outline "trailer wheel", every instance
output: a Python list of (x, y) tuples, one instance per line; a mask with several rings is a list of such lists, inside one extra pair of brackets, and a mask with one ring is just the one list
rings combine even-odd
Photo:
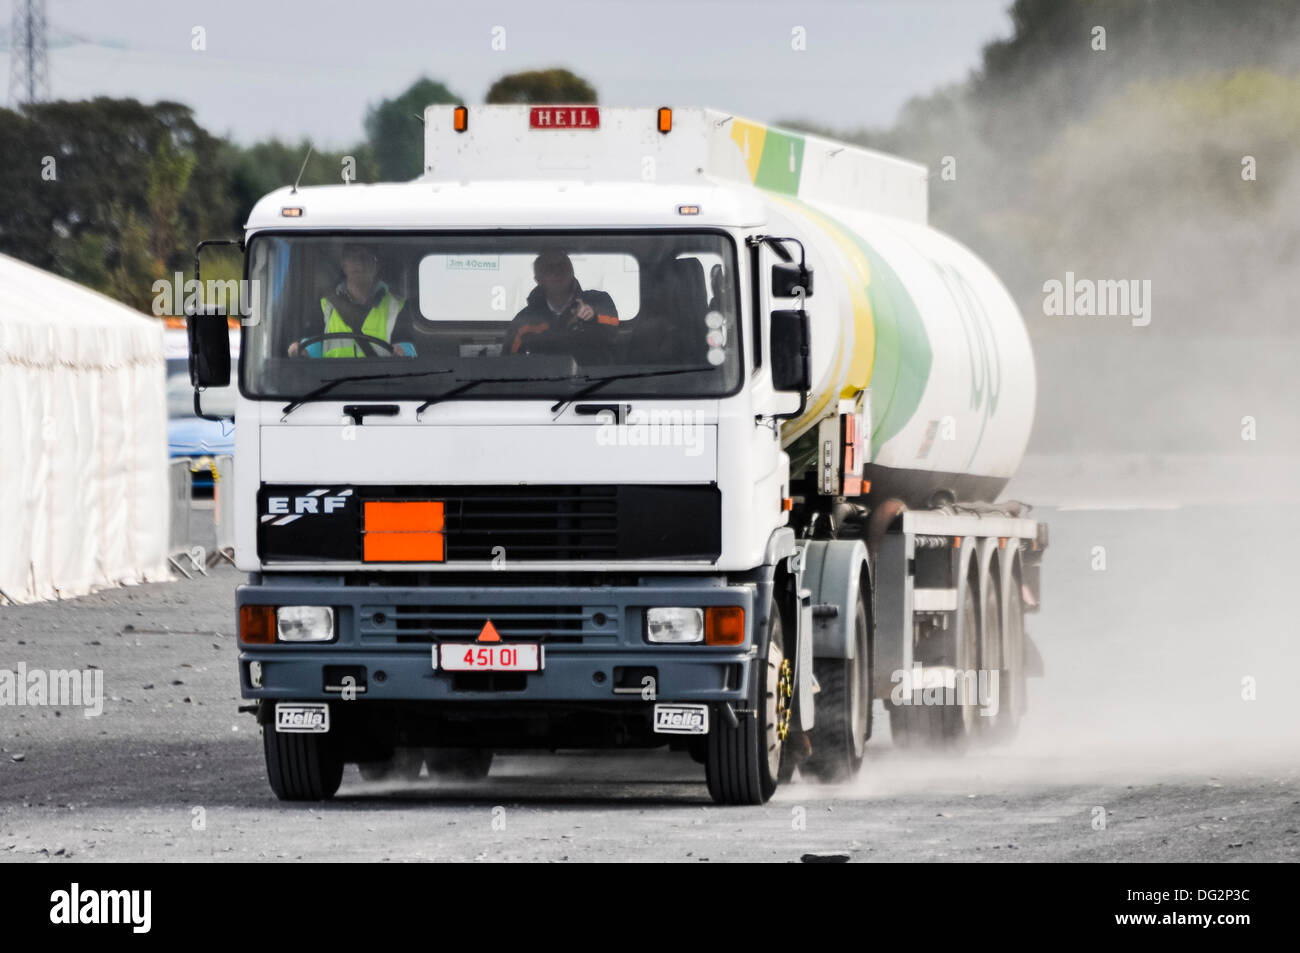
[[(1001, 601), (996, 573), (991, 573), (987, 588), (987, 598), (983, 606), (980, 640), (979, 672), (992, 672), (988, 650), (993, 646), (999, 646), (999, 656), (1003, 645)], [(983, 715), (984, 697), (979, 698), (979, 708), (974, 711), (972, 729), (981, 741), (987, 743), (997, 740), (998, 734), (997, 720), (1001, 717), (1002, 676), (1006, 673), (1000, 671), (998, 681), (998, 713), (990, 716)]]
[(1019, 579), (1013, 578), (1008, 590), (1007, 606), (1007, 626), (1003, 646), (1003, 662), (999, 685), (999, 711), (994, 717), (993, 734), (997, 741), (1006, 742), (1014, 739), (1026, 707), (1027, 687), (1023, 606), (1023, 601)]
[(265, 725), (263, 729), (264, 753), (269, 783), (277, 798), (284, 801), (315, 801), (330, 799), (340, 786), (343, 770), (343, 761), (334, 735), (327, 733), (281, 733), (276, 731), (274, 725)]
[(391, 757), (385, 761), (359, 763), (358, 768), (362, 778), (367, 781), (402, 780), (416, 780), (424, 763), (423, 755), (418, 749), (404, 748), (396, 748)]
[(779, 778), (784, 741), (789, 729), (793, 691), (791, 662), (785, 655), (780, 615), (777, 605), (769, 606), (765, 664), (755, 668), (746, 710), (737, 711), (738, 723), (733, 729), (718, 708), (714, 711), (709, 733), (706, 778), (710, 794), (716, 803), (730, 805), (758, 805), (766, 802), (775, 791)]
[(451, 780), (481, 780), (487, 777), (494, 757), (494, 753), (491, 749), (461, 748), (429, 748), (424, 750), (424, 763), (428, 766), (429, 776)]
[(821, 690), (817, 696), (817, 712), (810, 739), (813, 753), (800, 769), (823, 782), (849, 781), (860, 770), (872, 725), (872, 691), (873, 677), (868, 617), (863, 599), (859, 594), (855, 609), (854, 634), (856, 659), (818, 658), (814, 660), (814, 671)]
[[(955, 752), (963, 750), (975, 725), (971, 721), (980, 717), (975, 705), (949, 704), (903, 704), (890, 706), (890, 727), (895, 744), (902, 748), (918, 748), (939, 749)], [(952, 638), (941, 657), (928, 663), (955, 668), (959, 674), (975, 669), (977, 654), (976, 644), (977, 620), (974, 582), (966, 586), (959, 627), (952, 629)]]

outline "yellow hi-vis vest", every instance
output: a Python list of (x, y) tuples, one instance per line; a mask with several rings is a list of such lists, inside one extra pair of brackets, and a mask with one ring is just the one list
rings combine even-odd
[[(389, 292), (385, 294), (382, 300), (367, 314), (359, 333), (391, 342), (391, 334), (404, 300)], [(365, 357), (370, 355), (362, 343), (351, 337), (345, 336), (332, 341), (328, 339), (323, 342), (323, 357)], [(338, 332), (348, 333), (354, 331), (346, 323), (327, 297), (322, 297), (321, 302), (326, 334)]]

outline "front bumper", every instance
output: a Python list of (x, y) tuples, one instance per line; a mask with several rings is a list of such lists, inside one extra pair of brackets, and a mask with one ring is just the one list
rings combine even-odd
[[(644, 704), (647, 700), (742, 703), (748, 696), (756, 656), (753, 637), (755, 590), (751, 585), (728, 585), (719, 578), (644, 577), (637, 586), (572, 586), (412, 587), (346, 586), (336, 581), (315, 582), (300, 576), (286, 582), (270, 578), (237, 588), (236, 605), (325, 605), (336, 609), (336, 639), (331, 643), (240, 645), (239, 668), (243, 698), (269, 700), (340, 700), (341, 690), (325, 687), (338, 679), (341, 667), (364, 671), (356, 701), (512, 704), (542, 702)], [(485, 682), (435, 669), (432, 659), (438, 642), (470, 643), (489, 617), (507, 642), (541, 642), (545, 665), (541, 672)], [(646, 643), (643, 634), (645, 608), (657, 606), (741, 606), (745, 611), (745, 640), (741, 646), (663, 645)], [(260, 665), (261, 685), (255, 688), (249, 673), (252, 662)], [(652, 694), (645, 694), (647, 673)]]

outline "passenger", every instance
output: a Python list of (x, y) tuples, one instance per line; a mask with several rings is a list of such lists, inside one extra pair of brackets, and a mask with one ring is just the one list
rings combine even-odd
[(390, 350), (351, 336), (352, 331), (393, 344), (391, 354), (402, 356), (414, 356), (414, 347), (407, 343), (397, 343), (411, 340), (412, 322), (404, 300), (393, 293), (385, 283), (378, 279), (379, 260), (371, 246), (356, 243), (343, 246), (340, 262), (344, 277), (333, 291), (320, 299), (320, 333), (341, 335), (303, 346), (297, 341), (288, 346), (288, 356), (347, 357), (390, 356)]
[(582, 289), (575, 276), (571, 259), (564, 252), (548, 251), (539, 255), (534, 262), (534, 277), (537, 285), (527, 298), (527, 305), (514, 318), (506, 332), (504, 354), (551, 354), (570, 355), (581, 365), (613, 362), (619, 324), (618, 313), (612, 298), (603, 291)]

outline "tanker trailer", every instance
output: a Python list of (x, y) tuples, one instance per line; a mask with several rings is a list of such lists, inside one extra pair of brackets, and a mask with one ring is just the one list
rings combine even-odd
[[(279, 189), (256, 204), (240, 240), (253, 293), (240, 348), (236, 471), (236, 563), (250, 578), (237, 592), (241, 691), (261, 724), (269, 784), (282, 800), (330, 798), (353, 763), (363, 777), (482, 779), (501, 750), (671, 747), (697, 760), (718, 803), (764, 803), (783, 779), (845, 780), (859, 769), (879, 701), (896, 743), (958, 748), (1012, 734), (1037, 662), (1022, 621), (1038, 604), (1037, 566), (1047, 535), (1021, 504), (993, 502), (1020, 459), (1031, 423), (1035, 376), (1025, 330), (1006, 290), (973, 254), (927, 226), (925, 169), (899, 159), (707, 110), (430, 106), (425, 115), (426, 174), (410, 183)], [(231, 376), (224, 315), (191, 318), (192, 374), (199, 393)]]

